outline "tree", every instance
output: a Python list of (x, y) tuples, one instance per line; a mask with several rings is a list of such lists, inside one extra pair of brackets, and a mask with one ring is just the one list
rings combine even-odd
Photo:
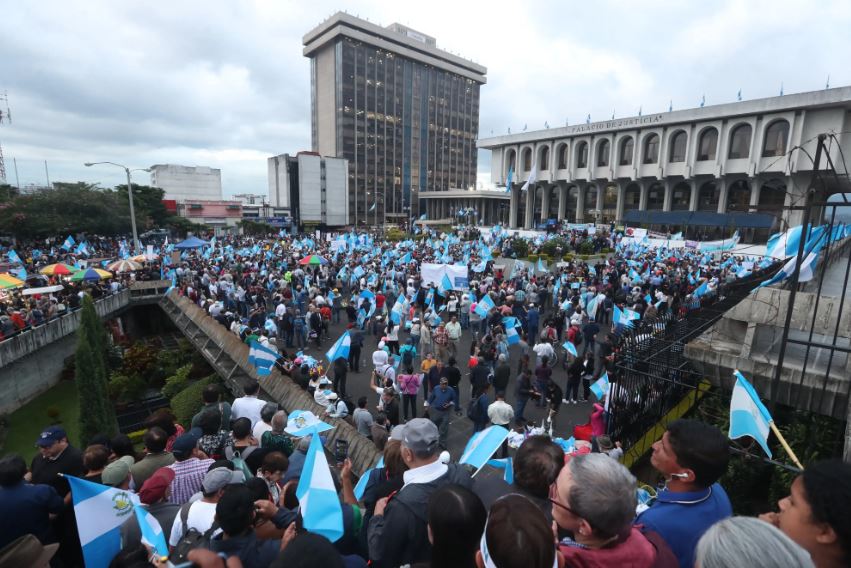
[(7, 184), (0, 184), (0, 204), (8, 202), (15, 198), (19, 193), (17, 189), (11, 185)]
[(106, 333), (95, 310), (94, 304), (90, 296), (84, 296), (79, 327), (77, 334), (78, 342), (75, 359), (75, 376), (80, 404), (79, 418), (81, 441), (84, 447), (95, 434), (114, 435), (116, 428), (116, 420), (113, 408), (108, 398), (107, 377), (107, 360), (106, 356), (107, 344)]

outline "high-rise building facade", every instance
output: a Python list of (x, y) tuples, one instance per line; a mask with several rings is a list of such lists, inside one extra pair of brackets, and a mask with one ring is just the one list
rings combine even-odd
[(349, 223), (357, 225), (377, 225), (387, 222), (401, 222), (419, 213), (418, 193), (471, 188), (476, 182), (479, 89), (486, 81), (486, 68), (437, 48), (435, 39), (398, 24), (382, 27), (344, 13), (337, 13), (303, 36), (304, 55), (311, 59), (312, 147), (318, 154), (348, 159), (349, 172)]
[(163, 189), (165, 193), (165, 199), (180, 201), (191, 200), (222, 200), (221, 170), (203, 166), (186, 166), (170, 164), (157, 164), (150, 166), (151, 178), (151, 186)]

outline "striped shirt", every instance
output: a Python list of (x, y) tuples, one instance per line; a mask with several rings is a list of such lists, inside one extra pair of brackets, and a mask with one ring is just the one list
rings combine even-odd
[(194, 457), (183, 461), (179, 461), (167, 466), (175, 471), (175, 477), (170, 485), (171, 491), (169, 502), (181, 505), (189, 501), (192, 496), (201, 490), (204, 477), (214, 460), (210, 459), (202, 460)]

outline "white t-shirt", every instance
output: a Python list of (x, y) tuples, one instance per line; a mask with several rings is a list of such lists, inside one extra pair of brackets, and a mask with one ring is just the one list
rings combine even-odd
[(267, 431), (271, 431), (272, 429), (271, 425), (267, 424), (261, 420), (257, 422), (253, 428), (253, 435), (255, 439), (259, 442), (261, 439), (263, 433)]
[(210, 503), (202, 501), (196, 501), (190, 506), (187, 517), (187, 522), (184, 528), (179, 511), (175, 518), (169, 538), (169, 545), (173, 547), (177, 545), (186, 532), (191, 528), (194, 528), (202, 534), (208, 530), (212, 526), (216, 511), (216, 503)]
[(261, 421), (260, 414), (261, 410), (266, 403), (264, 400), (260, 400), (255, 396), (245, 396), (235, 399), (232, 405), (232, 410), (231, 419), (235, 420), (242, 417), (246, 417), (251, 420), (252, 428)]

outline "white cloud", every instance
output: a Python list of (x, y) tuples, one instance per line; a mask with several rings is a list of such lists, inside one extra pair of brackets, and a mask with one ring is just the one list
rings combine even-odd
[[(123, 182), (121, 170), (82, 167), (82, 162), (105, 159), (141, 168), (158, 162), (221, 167), (226, 193), (263, 192), (266, 187), (266, 156), (310, 148), (309, 62), (302, 55), (301, 36), (340, 7), (338, 2), (192, 0), (168, 3), (96, 0), (79, 3), (54, 0), (21, 4), (5, 11), (0, 46), (0, 89), (8, 89), (15, 123), (0, 127), (0, 136), (12, 178), (12, 157), (16, 156), (21, 183), (44, 183), (44, 159), (49, 161), (51, 179), (99, 181), (108, 185)], [(593, 118), (634, 115), (641, 105), (645, 113), (664, 110), (672, 99), (675, 108), (695, 106), (705, 92), (708, 104), (733, 100), (740, 87), (746, 99), (776, 94), (782, 80), (787, 92), (820, 89), (829, 73), (832, 85), (851, 84), (846, 58), (851, 49), (851, 37), (843, 31), (851, 25), (851, 3), (833, 0), (805, 6), (790, 0), (710, 0), (699, 3), (672, 3), (666, 0), (575, 2), (555, 0), (468, 2), (434, 0), (427, 5), (358, 0), (344, 4), (349, 12), (385, 25), (396, 20), (437, 38), (439, 46), (488, 66), (488, 84), (481, 89), (480, 135), (542, 128), (546, 120), (552, 126)], [(480, 151), (479, 175), (487, 175), (489, 155)]]

